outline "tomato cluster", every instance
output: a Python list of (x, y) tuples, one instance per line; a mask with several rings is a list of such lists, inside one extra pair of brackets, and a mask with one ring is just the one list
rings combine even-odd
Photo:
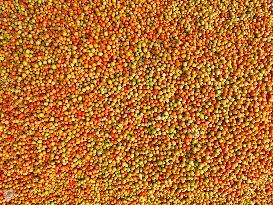
[(273, 107), (272, 4), (264, 0), (215, 1), (205, 0), (134, 0), (130, 1), (104, 0), (16, 0), (1, 0), (0, 6), (0, 204), (23, 204), (190, 204), (273, 204), (272, 190), (273, 122), (272, 113)]

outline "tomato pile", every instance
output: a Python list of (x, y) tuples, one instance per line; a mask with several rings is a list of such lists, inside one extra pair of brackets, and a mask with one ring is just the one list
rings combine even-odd
[(221, 1), (199, 0), (80, 0), (1, 0), (0, 5), (0, 186), (0, 204), (147, 204), (273, 204), (273, 171), (272, 167), (273, 145), (273, 70), (272, 3), (264, 0), (227, 0)]

